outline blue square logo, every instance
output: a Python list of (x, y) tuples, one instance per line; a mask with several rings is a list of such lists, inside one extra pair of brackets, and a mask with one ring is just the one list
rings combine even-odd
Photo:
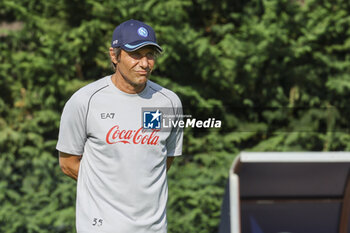
[(161, 113), (158, 109), (157, 111), (144, 111), (143, 114), (143, 128), (146, 129), (161, 129), (161, 125), (162, 111)]

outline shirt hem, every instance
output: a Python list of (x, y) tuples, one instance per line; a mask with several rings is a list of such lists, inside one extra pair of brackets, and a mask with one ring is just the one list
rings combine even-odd
[(83, 151), (78, 151), (62, 147), (57, 146), (56, 149), (61, 152), (73, 155), (79, 156), (83, 155)]

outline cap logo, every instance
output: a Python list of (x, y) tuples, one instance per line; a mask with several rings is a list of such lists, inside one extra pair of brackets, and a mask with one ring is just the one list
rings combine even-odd
[(147, 37), (148, 36), (148, 32), (146, 28), (142, 27), (140, 27), (137, 32), (138, 32), (139, 35), (143, 37)]
[(113, 43), (113, 45), (116, 45), (118, 42), (118, 40), (114, 40)]

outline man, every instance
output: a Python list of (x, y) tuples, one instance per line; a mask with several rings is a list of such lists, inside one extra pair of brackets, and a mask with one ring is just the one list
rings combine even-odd
[[(174, 114), (181, 114), (182, 106), (179, 98), (172, 92), (148, 80), (154, 66), (156, 55), (163, 50), (157, 43), (154, 31), (151, 27), (137, 20), (129, 20), (115, 28), (109, 53), (116, 72), (112, 75), (105, 77), (82, 88), (73, 95), (66, 104), (62, 114), (57, 149), (59, 153), (60, 166), (65, 174), (77, 180), (76, 226), (78, 233), (165, 233), (167, 229), (166, 214), (167, 190), (167, 182), (166, 173), (175, 157), (182, 154), (182, 130), (178, 128), (173, 128), (169, 131), (154, 130), (146, 130), (142, 128), (142, 107), (161, 108), (171, 108)], [(161, 114), (157, 111), (154, 116), (155, 120)]]

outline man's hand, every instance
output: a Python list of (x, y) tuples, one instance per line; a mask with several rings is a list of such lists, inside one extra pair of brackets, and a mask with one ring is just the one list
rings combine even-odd
[(167, 162), (166, 160), (167, 164), (167, 172), (169, 170), (172, 163), (174, 159), (174, 157), (167, 157)]
[(81, 155), (76, 155), (68, 154), (63, 152), (59, 152), (59, 162), (62, 172), (68, 176), (76, 180), (77, 180), (79, 170), (80, 162), (80, 161), (82, 157)]

